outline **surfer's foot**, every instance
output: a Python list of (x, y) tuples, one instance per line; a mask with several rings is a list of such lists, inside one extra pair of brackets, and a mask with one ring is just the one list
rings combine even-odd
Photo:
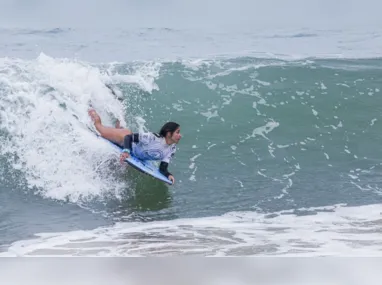
[(88, 111), (88, 113), (94, 123), (95, 126), (103, 124), (101, 122), (101, 120), (99, 116), (95, 110), (93, 109), (92, 109)]

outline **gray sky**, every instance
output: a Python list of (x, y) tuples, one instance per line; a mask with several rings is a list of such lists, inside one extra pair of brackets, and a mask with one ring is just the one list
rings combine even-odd
[(233, 0), (229, 1), (219, 0), (111, 0), (64, 0), (60, 1), (50, 0), (0, 0), (1, 5), (0, 14), (0, 27), (48, 27), (80, 27), (109, 28), (113, 27), (124, 28), (150, 27), (189, 28), (200, 28), (213, 29), (254, 27), (259, 28), (283, 28), (308, 27), (325, 28), (368, 26), (381, 26), (382, 20), (379, 14), (382, 9), (382, 0), (289, 0)]

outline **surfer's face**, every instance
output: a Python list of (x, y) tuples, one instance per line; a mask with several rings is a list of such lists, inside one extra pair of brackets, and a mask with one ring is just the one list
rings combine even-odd
[(178, 127), (173, 133), (171, 136), (171, 140), (175, 143), (178, 143), (180, 140), (182, 136), (180, 133), (180, 128)]

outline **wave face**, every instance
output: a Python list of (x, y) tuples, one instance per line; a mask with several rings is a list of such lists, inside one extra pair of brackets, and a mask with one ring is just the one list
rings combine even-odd
[[(379, 128), (381, 97), (381, 59), (310, 59), (288, 60), (277, 58), (239, 57), (186, 60), (141, 61), (125, 63), (91, 64), (82, 61), (56, 58), (42, 54), (35, 60), (2, 58), (0, 62), (0, 168), (3, 193), (18, 191), (44, 199), (75, 205), (119, 223), (92, 230), (38, 234), (35, 240), (15, 242), (4, 254), (154, 255), (159, 254), (246, 255), (261, 254), (296, 254), (319, 255), (353, 253), (369, 254), (380, 247), (374, 238), (379, 214), (381, 153)], [(105, 125), (114, 125), (116, 118), (134, 131), (147, 130), (158, 131), (163, 123), (170, 120), (180, 122), (183, 138), (170, 168), (177, 180), (177, 185), (169, 189), (147, 177), (119, 165), (117, 153), (88, 130), (92, 125), (87, 113), (89, 102), (98, 110)], [(17, 205), (20, 201), (14, 196), (9, 196), (7, 204)], [(104, 85), (112, 85), (118, 98)], [(367, 246), (359, 247), (366, 240), (371, 240)], [(11, 226), (7, 221), (3, 227)]]

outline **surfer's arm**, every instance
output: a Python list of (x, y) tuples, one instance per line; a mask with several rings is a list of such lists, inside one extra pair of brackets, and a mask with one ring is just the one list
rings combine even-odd
[(124, 137), (124, 141), (123, 146), (124, 150), (128, 150), (131, 151), (132, 149), (132, 143), (138, 143), (139, 141), (139, 134), (137, 133), (134, 133), (127, 135)]
[(176, 149), (177, 148), (173, 148), (171, 152), (160, 162), (159, 168), (159, 172), (163, 174), (163, 175), (169, 179), (174, 183), (175, 180), (173, 176), (168, 170), (168, 166), (171, 160), (175, 153)]
[(163, 161), (162, 160), (159, 166), (159, 169), (160, 173), (161, 173), (168, 178), (169, 176), (173, 176), (172, 175), (168, 170), (168, 163)]

